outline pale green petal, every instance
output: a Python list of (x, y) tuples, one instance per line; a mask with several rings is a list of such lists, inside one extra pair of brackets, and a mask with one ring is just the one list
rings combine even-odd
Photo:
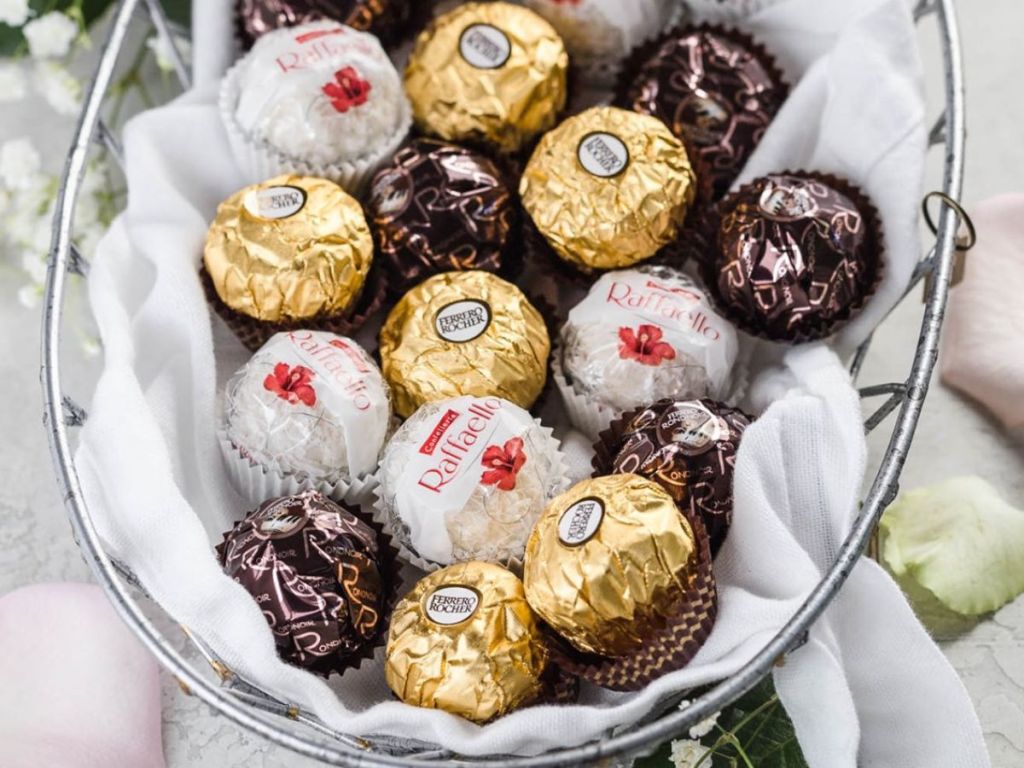
[(882, 558), (900, 583), (911, 581), (933, 595), (943, 605), (960, 615), (975, 616), (994, 611), (1024, 592), (1024, 513), (1005, 502), (991, 485), (978, 477), (962, 477), (902, 494), (885, 513), (881, 521)]

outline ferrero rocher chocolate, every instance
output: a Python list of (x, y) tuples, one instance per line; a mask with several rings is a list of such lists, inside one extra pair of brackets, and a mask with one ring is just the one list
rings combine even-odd
[(453, 144), (429, 139), (416, 139), (398, 151), (390, 165), (381, 170), (371, 184), (368, 211), (379, 245), (382, 258), (387, 262), (390, 288), (401, 293), (424, 279), (440, 272), (475, 269), (497, 272), (507, 265), (505, 253), (515, 219), (513, 196), (495, 163), (478, 152)]
[(402, 701), (415, 706), (440, 709), (477, 722), (485, 722), (537, 697), (542, 691), (541, 678), (549, 658), (534, 615), (525, 599), (522, 582), (512, 573), (499, 566), (477, 561), (444, 568), (422, 579), (394, 610), (387, 646), (385, 674), (388, 685)]
[(244, 44), (247, 48), (257, 39), (268, 32), (284, 27), (292, 27), (312, 21), (325, 20), (337, 21), (359, 30), (371, 32), (385, 40), (391, 40), (409, 19), (411, 8), (411, 0), (238, 0), (236, 9), (238, 26)]
[(520, 183), (521, 200), (534, 225), (558, 256), (584, 272), (628, 267), (651, 257), (677, 237), (695, 194), (695, 177), (683, 144), (656, 118), (610, 107), (596, 107), (570, 118), (542, 138), (526, 168)]
[(580, 651), (615, 657), (637, 649), (652, 632), (665, 625), (675, 603), (685, 594), (698, 556), (694, 532), (668, 493), (658, 484), (634, 474), (617, 474), (582, 481), (550, 502), (527, 543), (524, 573), (525, 592), (530, 606), (548, 625)]
[(391, 311), (379, 335), (383, 373), (391, 387), (396, 413), (406, 418), (424, 403), (465, 395), (500, 397), (529, 410), (541, 393), (546, 381), (550, 342), (543, 318), (517, 287), (485, 271), (440, 273), (408, 292)]
[(612, 444), (612, 471), (620, 473), (635, 473), (657, 482), (683, 507), (688, 507), (694, 515), (699, 515), (707, 528), (713, 552), (717, 552), (724, 540), (732, 520), (733, 506), (733, 480), (736, 456), (741, 438), (751, 419), (741, 411), (708, 399), (686, 401), (666, 399), (640, 411), (627, 420)]
[(352, 666), (352, 658), (377, 641), (385, 624), (386, 595), (396, 586), (388, 583), (390, 575), (380, 569), (384, 545), (375, 531), (346, 508), (311, 490), (300, 495), (268, 500), (229, 531), (217, 548), (224, 570), (254, 597), (269, 623), (282, 659), (323, 675)]
[(639, 66), (620, 100), (632, 110), (661, 118), (674, 134), (685, 142), (697, 173), (702, 201), (713, 202), (725, 195), (751, 155), (786, 98), (788, 90), (768, 53), (748, 37), (733, 31), (705, 28), (690, 28), (668, 34), (651, 50), (649, 58)]
[(858, 310), (874, 288), (881, 268), (881, 243), (876, 210), (855, 188), (834, 177), (802, 173), (764, 176), (724, 199), (719, 207), (720, 222), (716, 247), (708, 277), (726, 314), (753, 334), (777, 341), (806, 341), (830, 336)]
[(550, 24), (529, 9), (503, 2), (465, 4), (437, 18), (418, 38), (404, 77), (417, 126), (425, 132), (447, 140), (480, 143), (511, 155), (554, 124), (567, 101), (568, 56), (562, 41)]
[(239, 191), (219, 205), (216, 217), (209, 230), (204, 251), (204, 264), (219, 298), (232, 310), (263, 322), (291, 322), (344, 315), (355, 306), (362, 290), (373, 259), (373, 239), (359, 203), (336, 184), (327, 180), (286, 174)]

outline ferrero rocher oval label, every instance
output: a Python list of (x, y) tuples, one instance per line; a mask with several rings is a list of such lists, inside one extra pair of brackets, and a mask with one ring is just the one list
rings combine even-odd
[(629, 473), (584, 480), (552, 501), (538, 521), (527, 544), (523, 577), (527, 600), (539, 616), (580, 651), (608, 656), (623, 655), (643, 645), (645, 638), (663, 624), (692, 579), (697, 553), (693, 530), (667, 492), (654, 482)]
[(437, 18), (419, 37), (406, 68), (405, 81), (418, 126), (427, 133), (449, 140), (481, 142), (511, 154), (551, 127), (566, 104), (568, 56), (561, 39), (549, 23), (530, 10), (506, 2), (476, 3), (471, 1)]
[(483, 722), (510, 711), (539, 694), (540, 680), (549, 659), (536, 619), (525, 599), (521, 580), (501, 566), (479, 562), (470, 562), (445, 568), (422, 579), (394, 610), (386, 652), (385, 677), (390, 687), (404, 702), (418, 706), (441, 709), (477, 722)]
[(231, 309), (264, 322), (287, 322), (341, 315), (351, 309), (359, 298), (372, 262), (374, 248), (371, 234), (359, 203), (332, 181), (288, 174), (241, 190), (222, 203), (209, 230), (204, 251), (204, 263), (219, 298)]
[(485, 271), (443, 273), (427, 280), (407, 293), (391, 312), (380, 332), (380, 349), (383, 372), (392, 388), (396, 413), (406, 418), (424, 403), (466, 395), (481, 397), (498, 396), (529, 410), (541, 392), (546, 381), (550, 342), (543, 318), (517, 287)]
[(695, 195), (695, 177), (684, 146), (659, 119), (611, 107), (595, 107), (565, 121), (541, 139), (519, 183), (522, 201), (535, 226), (559, 256), (583, 271), (625, 268), (651, 257), (677, 237)]

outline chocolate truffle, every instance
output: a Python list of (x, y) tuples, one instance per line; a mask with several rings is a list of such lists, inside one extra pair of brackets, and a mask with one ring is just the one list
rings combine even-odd
[(534, 615), (524, 596), (522, 582), (512, 573), (494, 564), (472, 562), (444, 568), (423, 578), (395, 609), (387, 642), (385, 673), (387, 683), (403, 702), (416, 706), (440, 709), (479, 723), (491, 720), (535, 699), (542, 691), (542, 677), (548, 662), (548, 653)]
[(285, 661), (325, 676), (356, 665), (366, 650), (376, 644), (383, 628), (386, 596), (393, 586), (380, 566), (383, 544), (375, 531), (344, 507), (313, 491), (268, 501), (234, 526), (217, 549), (225, 572), (243, 586), (259, 604), (274, 635), (279, 654)]
[(405, 139), (412, 124), (411, 108), (403, 90), (400, 76), (376, 37), (334, 22), (322, 21), (277, 30), (264, 35), (221, 81), (220, 109), (234, 155), (244, 174), (261, 178), (280, 173), (294, 173), (331, 179), (355, 194), (361, 193), (379, 168), (391, 157)]
[(840, 328), (864, 303), (875, 287), (881, 266), (881, 244), (876, 210), (856, 189), (835, 178), (802, 173), (772, 175), (756, 180), (724, 200), (719, 208), (720, 221), (715, 251), (707, 276), (725, 313), (752, 334), (778, 341), (804, 341), (825, 338)]
[(708, 28), (690, 28), (667, 34), (652, 50), (644, 52), (650, 57), (639, 65), (621, 99), (624, 105), (638, 112), (658, 117), (685, 143), (697, 174), (702, 202), (713, 202), (725, 195), (739, 174), (787, 97), (788, 91), (769, 53), (746, 36), (735, 32)]
[(432, 277), (408, 292), (392, 310), (380, 332), (380, 350), (383, 372), (392, 389), (395, 410), (401, 417), (409, 417), (424, 403), (465, 395), (502, 397), (523, 408), (531, 407), (543, 390), (546, 380), (550, 343), (544, 320), (517, 287), (485, 271), (448, 272)]
[(343, 494), (370, 481), (389, 430), (391, 415), (389, 390), (376, 364), (364, 350), (351, 339), (324, 332), (296, 331), (276, 335), (231, 379), (226, 388), (223, 447), (228, 469), (240, 493), (257, 502), (307, 487), (319, 489), (328, 495)]
[(713, 552), (717, 552), (724, 540), (732, 520), (733, 504), (733, 478), (737, 451), (744, 431), (751, 420), (741, 411), (708, 399), (686, 401), (666, 399), (638, 412), (626, 421), (612, 443), (612, 471), (619, 473), (634, 473), (657, 482), (683, 507), (700, 516), (708, 531)]
[(586, 298), (571, 310), (561, 332), (561, 370), (574, 393), (595, 407), (617, 413), (664, 398), (723, 397), (730, 391), (738, 347), (737, 335), (731, 324), (715, 312), (703, 289), (684, 273), (665, 266), (644, 265), (639, 268), (606, 273), (594, 284)]
[(656, 483), (636, 475), (618, 474), (582, 481), (553, 500), (541, 516), (527, 544), (524, 579), (527, 600), (538, 616), (579, 651), (617, 657), (638, 649), (653, 632), (664, 625), (688, 589), (698, 558), (695, 534), (669, 494)]
[(396, 538), (409, 551), (401, 553), (425, 569), (472, 560), (521, 565), (526, 540), (548, 501), (565, 488), (565, 468), (558, 441), (526, 411), (499, 397), (463, 397), (424, 405), (394, 434), (381, 457), (378, 507)]
[(468, 2), (438, 17), (419, 36), (405, 72), (405, 86), (412, 102), (416, 125), (424, 132), (446, 140), (478, 143), (505, 154), (514, 154), (553, 125), (566, 103), (568, 56), (561, 39), (549, 23), (528, 9), (505, 2)]
[(311, 21), (333, 20), (362, 31), (370, 32), (386, 40), (393, 40), (409, 20), (412, 0), (237, 0), (236, 9), (238, 25), (243, 44), (248, 48), (264, 34), (285, 27), (294, 27)]
[(360, 204), (337, 185), (324, 179), (287, 175), (244, 188), (220, 204), (205, 241), (204, 266), (220, 299), (227, 308), (248, 318), (269, 323), (286, 323), (344, 316), (353, 309), (363, 289), (374, 255), (373, 239)]
[(645, 260), (676, 239), (695, 194), (695, 179), (684, 146), (658, 119), (611, 107), (595, 107), (568, 119), (541, 139), (523, 174), (520, 184), (522, 203), (536, 229), (560, 258), (583, 272), (623, 268)]
[(574, 69), (582, 73), (585, 80), (596, 85), (608, 85), (612, 84), (624, 58), (638, 45), (658, 34), (672, 22), (680, 5), (676, 0), (579, 0), (525, 0), (525, 4), (549, 21), (562, 37), (569, 51)]
[(427, 278), (441, 272), (475, 269), (497, 272), (509, 264), (505, 254), (515, 218), (515, 203), (501, 172), (491, 160), (475, 151), (444, 142), (418, 138), (401, 149), (388, 167), (381, 170), (371, 184), (368, 211), (389, 276), (389, 287), (401, 293)]

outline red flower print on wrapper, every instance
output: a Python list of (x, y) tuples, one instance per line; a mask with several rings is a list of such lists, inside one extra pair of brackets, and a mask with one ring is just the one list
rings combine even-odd
[(482, 465), (488, 469), (482, 474), (481, 481), (484, 485), (495, 485), (499, 490), (510, 491), (515, 488), (517, 475), (526, 462), (527, 458), (523, 450), (524, 442), (522, 438), (516, 437), (505, 442), (504, 446), (493, 445), (488, 447), (483, 454)]
[(324, 94), (330, 99), (333, 107), (340, 113), (345, 113), (350, 109), (366, 103), (372, 87), (368, 81), (361, 78), (357, 70), (351, 66), (347, 66), (335, 72), (335, 80), (324, 85), (322, 89)]
[(658, 326), (647, 324), (642, 324), (635, 330), (627, 327), (619, 328), (619, 337), (620, 341), (619, 352), (620, 358), (634, 360), (644, 365), (658, 366), (665, 360), (672, 360), (677, 356), (674, 349), (669, 343), (662, 341), (663, 333)]
[(317, 399), (315, 390), (311, 384), (315, 374), (312, 370), (300, 365), (290, 367), (283, 362), (276, 365), (272, 374), (268, 375), (263, 383), (266, 390), (276, 393), (280, 398), (294, 405), (300, 402), (310, 407), (316, 404)]

